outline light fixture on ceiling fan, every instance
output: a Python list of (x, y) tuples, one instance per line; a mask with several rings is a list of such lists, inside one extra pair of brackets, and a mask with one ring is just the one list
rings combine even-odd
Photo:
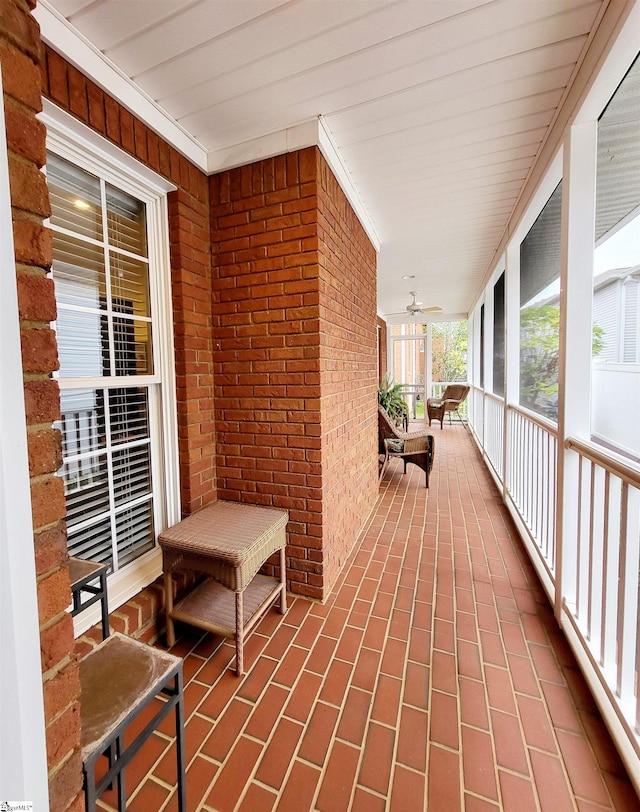
[(396, 313), (386, 314), (385, 315), (390, 316), (403, 315), (408, 314), (416, 317), (420, 314), (437, 314), (442, 313), (442, 307), (439, 306), (423, 307), (423, 303), (417, 301), (417, 291), (410, 291), (409, 293), (413, 298), (412, 302), (406, 306), (405, 311), (401, 311)]

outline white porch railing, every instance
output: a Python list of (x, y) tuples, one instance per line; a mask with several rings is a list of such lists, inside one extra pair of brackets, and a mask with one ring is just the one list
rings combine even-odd
[(553, 423), (510, 404), (507, 411), (507, 467), (506, 488), (526, 527), (546, 569), (553, 576), (555, 569), (556, 476), (557, 468), (557, 431)]
[[(504, 492), (505, 502), (513, 514), (534, 565), (556, 609), (556, 613), (603, 713), (636, 786), (640, 788), (640, 621), (637, 614), (640, 597), (640, 473), (615, 456), (572, 438), (559, 450), (556, 425), (515, 405), (507, 405), (506, 413), (502, 399), (473, 386), (471, 393), (470, 428)], [(558, 482), (559, 453), (562, 457), (564, 477)], [(556, 513), (562, 507), (561, 531)]]
[(567, 456), (577, 458), (577, 480), (579, 488), (572, 535), (564, 540), (568, 561), (563, 563), (564, 601), (574, 627), (617, 710), (631, 738), (635, 740), (636, 750), (640, 752), (640, 706), (638, 694), (638, 675), (640, 671), (640, 643), (638, 609), (640, 593), (640, 475), (629, 467), (574, 439), (566, 441)]
[(484, 401), (483, 429), (484, 437), (484, 451), (498, 478), (502, 481), (504, 474), (504, 403), (503, 399), (487, 392)]

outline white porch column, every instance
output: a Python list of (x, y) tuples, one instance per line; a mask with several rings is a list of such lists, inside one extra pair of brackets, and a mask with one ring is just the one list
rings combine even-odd
[(585, 440), (590, 437), (590, 413), (592, 338), (592, 309), (597, 121), (589, 121), (569, 127), (565, 139), (563, 157), (562, 225), (560, 321), (558, 421), (558, 458), (557, 481), (555, 615), (560, 622), (563, 599), (575, 602), (578, 514), (577, 496), (579, 489), (577, 456), (565, 453), (565, 439), (570, 436)]
[[(0, 104), (0, 269), (2, 276), (2, 294), (0, 298), (0, 525), (0, 702), (0, 794), (4, 800), (32, 801), (34, 810), (49, 809), (43, 694), (37, 607), (36, 582), (27, 447), (14, 251), (5, 131), (4, 106)], [(2, 78), (0, 69), (0, 98), (2, 98)]]

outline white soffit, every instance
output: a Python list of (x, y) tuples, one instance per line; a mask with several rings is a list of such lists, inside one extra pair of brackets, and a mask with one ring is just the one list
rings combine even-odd
[(37, 12), (47, 40), (206, 172), (211, 173), (315, 144), (326, 158), (375, 246), (382, 242), (378, 258), (378, 305), (382, 312), (401, 312), (409, 300), (409, 287), (450, 315), (467, 311), (500, 249), (524, 190), (549, 159), (545, 143), (602, 22), (618, 18), (627, 2), (636, 7), (640, 0), (274, 0), (42, 0)]
[(380, 251), (380, 239), (324, 121), (319, 117), (307, 122), (239, 144), (216, 150), (207, 150), (149, 97), (128, 77), (61, 15), (44, 0), (39, 0), (34, 14), (40, 26), (43, 40), (61, 54), (151, 128), (205, 173), (210, 174), (311, 146), (318, 146), (331, 168), (376, 251)]

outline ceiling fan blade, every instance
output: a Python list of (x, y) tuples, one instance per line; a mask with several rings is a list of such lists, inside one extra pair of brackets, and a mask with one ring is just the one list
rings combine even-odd
[(440, 306), (432, 306), (430, 307), (423, 308), (422, 307), (421, 312), (426, 314), (429, 313), (439, 313), (443, 312), (443, 308)]

